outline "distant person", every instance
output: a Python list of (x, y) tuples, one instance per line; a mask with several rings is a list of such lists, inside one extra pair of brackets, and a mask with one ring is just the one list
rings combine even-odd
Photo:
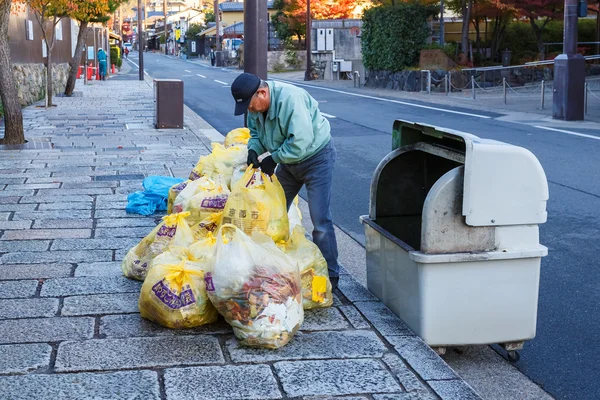
[(126, 47), (124, 52), (126, 59), (128, 59), (129, 49)]
[(107, 68), (107, 54), (101, 47), (99, 50), (98, 48), (97, 58), (99, 65), (99, 69), (100, 79), (102, 80), (106, 80)]
[(216, 63), (216, 53), (211, 49), (210, 55), (211, 65), (214, 67)]

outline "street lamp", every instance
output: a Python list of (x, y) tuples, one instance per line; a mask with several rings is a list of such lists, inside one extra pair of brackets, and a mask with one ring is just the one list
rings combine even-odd
[(306, 50), (306, 62), (305, 81), (309, 81), (312, 80), (311, 65), (311, 41), (312, 43), (311, 36), (311, 9), (310, 0), (307, 0), (306, 24), (306, 32), (305, 36)]

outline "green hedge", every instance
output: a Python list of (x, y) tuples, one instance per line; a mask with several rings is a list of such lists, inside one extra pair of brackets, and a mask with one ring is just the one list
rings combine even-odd
[(417, 61), (420, 50), (424, 48), (430, 32), (427, 23), (427, 18), (436, 13), (437, 9), (416, 3), (401, 3), (395, 6), (382, 6), (371, 8), (364, 12), (363, 17), (362, 37), (361, 41), (364, 65), (368, 70), (386, 70), (392, 72), (396, 72), (413, 65)]

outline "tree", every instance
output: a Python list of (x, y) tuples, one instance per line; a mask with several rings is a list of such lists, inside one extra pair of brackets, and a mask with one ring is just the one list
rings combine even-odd
[(216, 22), (215, 17), (215, 15), (213, 11), (207, 11), (204, 13), (205, 17), (205, 21), (206, 23), (211, 22)]
[(52, 54), (56, 41), (56, 25), (65, 17), (76, 12), (77, 4), (75, 0), (23, 0), (34, 12), (37, 21), (40, 26), (47, 53), (47, 63), (46, 67), (47, 75), (46, 83), (47, 105), (52, 107), (53, 91), (52, 60)]
[(87, 37), (87, 29), (90, 22), (98, 21), (106, 17), (109, 12), (109, 0), (74, 0), (77, 7), (70, 15), (73, 19), (77, 20), (79, 24), (79, 29), (75, 52), (69, 64), (70, 68), (65, 91), (65, 96), (71, 96), (75, 88), (77, 72), (82, 56)]
[(189, 40), (193, 40), (197, 38), (197, 34), (198, 34), (203, 30), (203, 26), (202, 24), (194, 23), (189, 26), (186, 32), (186, 39)]
[(548, 23), (554, 19), (559, 19), (563, 16), (564, 0), (500, 0), (505, 5), (514, 8), (518, 15), (528, 19), (536, 37), (537, 45), (540, 59), (544, 61), (545, 55), (542, 36)]
[[(8, 28), (11, 11), (11, 6), (16, 6), (9, 0), (0, 0), (0, 102), (3, 109), (5, 125), (5, 131), (4, 138), (0, 143), (7, 144), (21, 144), (25, 143), (23, 124), (23, 118), (20, 104), (18, 98), (18, 92), (12, 69), (10, 53), (10, 48), (8, 42)], [(13, 8), (13, 12), (18, 12), (18, 9)]]

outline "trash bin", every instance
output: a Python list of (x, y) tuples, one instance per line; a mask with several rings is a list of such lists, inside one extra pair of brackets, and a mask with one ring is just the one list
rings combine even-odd
[(430, 346), (444, 351), (445, 347), (479, 344), (502, 344), (516, 357), (523, 342), (535, 337), (541, 257), (547, 255), (547, 248), (539, 244), (538, 225), (547, 220), (546, 205), (548, 190), (546, 176), (537, 158), (526, 149), (460, 132), (433, 126), (396, 120), (393, 133), (393, 150), (379, 164), (372, 178), (369, 216), (361, 216), (366, 235), (368, 288)]
[(174, 79), (155, 79), (154, 83), (156, 107), (155, 113), (157, 129), (172, 128), (178, 128), (182, 129), (184, 125), (184, 100), (183, 81)]
[(504, 51), (502, 51), (502, 65), (503, 67), (507, 67), (511, 65), (512, 51), (511, 51), (507, 49)]

